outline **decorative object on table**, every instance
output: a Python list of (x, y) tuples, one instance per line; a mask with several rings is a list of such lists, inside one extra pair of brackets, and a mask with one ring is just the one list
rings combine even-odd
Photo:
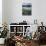
[(45, 31), (45, 25), (44, 27), (43, 22), (41, 22), (41, 26), (42, 24), (41, 29), (42, 32)]
[(28, 40), (32, 39), (32, 31), (31, 33), (30, 28), (29, 26), (26, 30), (26, 37)]
[(19, 25), (27, 25), (27, 23), (24, 19), (23, 22), (20, 22)]
[(43, 22), (41, 22), (42, 27), (43, 26)]
[(35, 19), (34, 22), (34, 24), (37, 24), (37, 19)]
[(9, 30), (7, 28), (7, 24), (5, 22), (3, 25), (3, 32), (2, 30), (0, 38), (6, 38), (7, 36), (7, 34)]
[(45, 27), (46, 28), (43, 24), (43, 22), (41, 22), (41, 26), (38, 26), (38, 32), (45, 32), (46, 31)]
[(18, 23), (12, 23), (9, 25), (18, 25)]
[(30, 3), (23, 3), (22, 6), (22, 15), (24, 16), (26, 16), (29, 15), (27, 16), (32, 15), (32, 4)]

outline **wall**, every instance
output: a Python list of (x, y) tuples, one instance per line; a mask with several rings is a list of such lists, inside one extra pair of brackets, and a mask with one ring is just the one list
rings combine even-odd
[(8, 19), (7, 10), (7, 0), (2, 0), (2, 22), (4, 25), (4, 22), (8, 23)]
[[(11, 22), (23, 22), (21, 21), (25, 20), (30, 22), (32, 20), (28, 19), (32, 16), (22, 16), (22, 2), (25, 2), (21, 0), (17, 1), (18, 0), (11, 0), (11, 2), (12, 6), (10, 7), (12, 11), (11, 12), (11, 16), (9, 16), (9, 20), (10, 24)], [(24, 1), (27, 2), (26, 0)], [(30, 2), (32, 1), (27, 1)], [(8, 1), (7, 0), (7, 2), (8, 2)], [(7, 5), (7, 7), (8, 7), (8, 6)], [(10, 10), (10, 9), (9, 8), (9, 10)], [(10, 17), (11, 17), (11, 18), (10, 19)], [(14, 21), (14, 20), (15, 20), (16, 21)]]
[(0, 0), (0, 27), (2, 27), (2, 0)]
[[(10, 23), (15, 22), (13, 23), (17, 22), (17, 23), (22, 21), (25, 20), (29, 23), (29, 24), (34, 23), (34, 19), (37, 19), (39, 25), (41, 21), (43, 21), (45, 26), (46, 24), (46, 0), (5, 0), (3, 1), (4, 5), (4, 7), (3, 5), (4, 9), (3, 12), (4, 10), (3, 14), (4, 12), (3, 16), (4, 14), (3, 19), (4, 17), (3, 21), (7, 21), (5, 22)], [(22, 16), (22, 2), (31, 2), (32, 4), (32, 15), (30, 16)]]

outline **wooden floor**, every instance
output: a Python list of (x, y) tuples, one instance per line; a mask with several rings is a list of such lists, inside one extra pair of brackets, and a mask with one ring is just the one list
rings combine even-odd
[(33, 41), (32, 42), (32, 46), (46, 46), (46, 45), (38, 45), (40, 44), (36, 41), (37, 42)]

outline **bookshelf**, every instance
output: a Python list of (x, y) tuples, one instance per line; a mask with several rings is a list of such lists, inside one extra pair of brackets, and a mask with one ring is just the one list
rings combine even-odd
[(22, 34), (20, 35), (25, 36), (26, 32), (26, 28), (32, 26), (30, 25), (9, 25), (9, 28), (10, 32), (9, 30), (10, 35), (13, 34), (11, 35), (17, 34), (15, 35), (19, 35)]

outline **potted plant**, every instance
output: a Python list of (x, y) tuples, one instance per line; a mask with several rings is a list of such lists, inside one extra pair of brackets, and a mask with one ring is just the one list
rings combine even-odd
[(4, 41), (7, 36), (8, 31), (6, 22), (3, 26), (3, 31), (0, 31), (0, 44), (4, 44)]

